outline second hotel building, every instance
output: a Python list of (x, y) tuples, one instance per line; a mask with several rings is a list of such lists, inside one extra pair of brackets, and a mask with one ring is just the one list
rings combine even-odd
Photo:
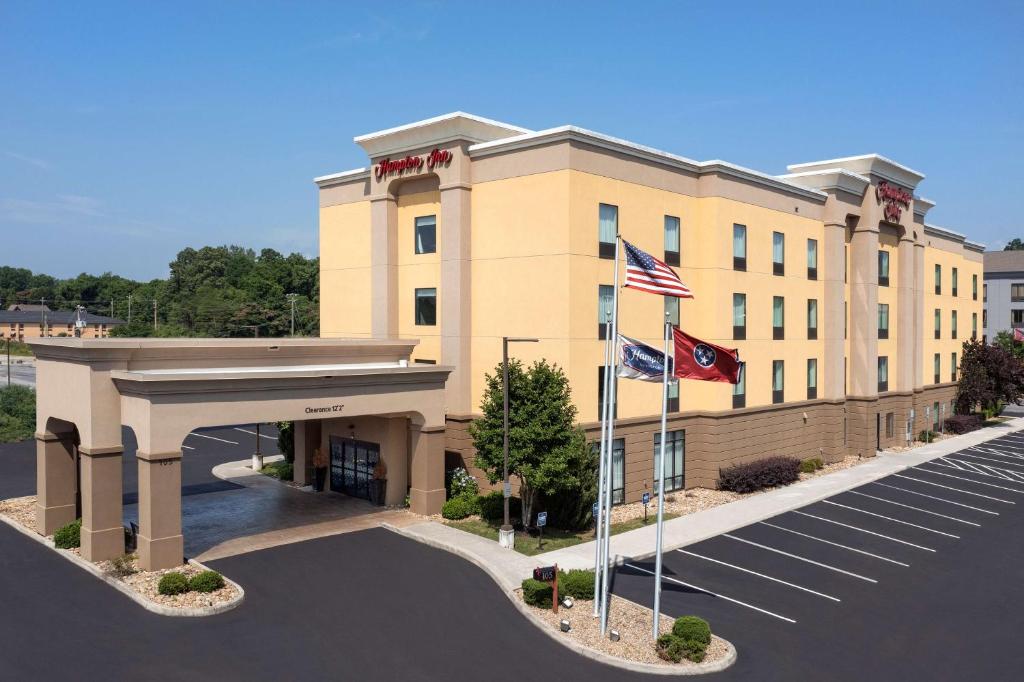
[[(680, 301), (624, 289), (621, 295), (620, 332), (660, 348), (665, 311), (690, 334), (738, 350), (747, 367), (739, 386), (683, 380), (671, 398), (667, 482), (673, 488), (714, 485), (722, 467), (776, 454), (835, 461), (847, 455), (871, 456), (950, 415), (961, 343), (979, 332), (983, 246), (924, 220), (933, 203), (915, 193), (924, 175), (877, 154), (790, 165), (788, 174), (773, 176), (720, 161), (699, 162), (572, 126), (534, 131), (460, 112), (354, 138), (368, 155), (368, 167), (319, 177), (322, 337), (419, 338), (412, 360), (453, 366), (446, 390), (446, 460), (449, 467), (463, 463), (473, 471), (473, 448), (465, 428), (478, 412), (486, 374), (501, 363), (501, 336), (538, 337), (540, 343), (513, 345), (514, 355), (527, 363), (543, 357), (566, 370), (582, 424), (596, 440), (607, 308), (612, 294), (615, 232), (675, 267), (696, 298)], [(633, 502), (651, 487), (661, 403), (660, 384), (621, 380), (618, 385), (614, 497)]]

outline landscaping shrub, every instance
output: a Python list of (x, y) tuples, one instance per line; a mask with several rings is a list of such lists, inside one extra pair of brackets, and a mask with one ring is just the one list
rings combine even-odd
[(442, 508), (442, 515), (445, 519), (454, 520), (458, 520), (463, 519), (477, 512), (478, 507), (475, 497), (463, 496), (451, 498), (445, 502)]
[(474, 497), (478, 495), (479, 489), (476, 479), (468, 473), (466, 469), (460, 467), (451, 471), (449, 485), (449, 496), (452, 498), (464, 496), (470, 496)]
[[(483, 519), (489, 523), (495, 524), (499, 524), (503, 522), (503, 494), (499, 491), (494, 491), (485, 495), (480, 495), (477, 499), (477, 506), (478, 512)], [(510, 520), (514, 523), (521, 515), (521, 501), (516, 496), (510, 499)]]
[(672, 632), (674, 635), (686, 641), (695, 641), (703, 644), (705, 647), (710, 644), (711, 638), (711, 633), (709, 624), (704, 620), (695, 616), (684, 616), (677, 618), (674, 622)]
[(593, 526), (592, 507), (597, 498), (597, 473), (599, 466), (599, 451), (588, 447), (569, 460), (567, 473), (576, 483), (559, 491), (540, 495), (538, 503), (540, 509), (548, 512), (548, 523), (550, 527), (573, 532), (587, 529)]
[(194, 591), (204, 593), (210, 593), (225, 587), (225, 582), (223, 576), (215, 571), (207, 570), (193, 576), (188, 582), (188, 588)]
[(719, 485), (720, 489), (742, 493), (747, 493), (769, 487), (788, 484), (798, 480), (801, 463), (797, 458), (777, 456), (749, 463), (731, 467), (721, 470)]
[(954, 434), (964, 434), (978, 429), (982, 427), (982, 417), (979, 415), (955, 415), (946, 419), (944, 423), (944, 427), (946, 432)]
[(15, 442), (31, 438), (35, 430), (35, 392), (29, 388), (17, 384), (0, 388), (0, 442)]
[(922, 430), (918, 435), (917, 440), (921, 442), (927, 443), (931, 443), (934, 439), (936, 435), (933, 431), (927, 430)]
[(134, 565), (135, 555), (130, 554), (126, 554), (110, 560), (110, 567), (109, 572), (118, 577), (123, 577), (134, 574), (137, 570)]
[(293, 480), (294, 468), (294, 464), (284, 461), (276, 461), (263, 467), (261, 473), (286, 481)]
[(158, 592), (162, 595), (174, 595), (186, 593), (190, 590), (188, 580), (181, 572), (170, 572), (162, 576), (158, 584)]
[(800, 463), (800, 473), (812, 473), (823, 468), (824, 464), (823, 459), (815, 457), (802, 460)]
[(594, 600), (594, 583), (595, 575), (593, 570), (574, 569), (567, 572), (559, 571), (558, 584), (559, 592), (559, 596), (569, 596), (575, 599)]
[(76, 520), (56, 530), (54, 534), (54, 542), (56, 547), (62, 549), (70, 549), (80, 547), (81, 524), (82, 524), (81, 518)]
[(658, 654), (661, 658), (678, 664), (682, 659), (686, 648), (684, 641), (672, 634), (669, 633), (658, 636), (656, 649)]
[(526, 578), (522, 583), (523, 600), (526, 604), (540, 608), (552, 608), (552, 584), (536, 580), (532, 578)]

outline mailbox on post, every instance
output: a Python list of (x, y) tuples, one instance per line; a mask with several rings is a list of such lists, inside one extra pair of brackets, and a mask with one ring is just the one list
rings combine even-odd
[(555, 565), (538, 567), (533, 570), (533, 579), (543, 582), (552, 582), (552, 596), (553, 612), (557, 614), (559, 601), (558, 594), (558, 568), (556, 563)]

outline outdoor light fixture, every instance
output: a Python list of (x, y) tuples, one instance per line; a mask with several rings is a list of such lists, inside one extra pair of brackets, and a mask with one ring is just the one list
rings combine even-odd
[(574, 602), (571, 597), (565, 597), (562, 601), (562, 605), (566, 608), (572, 608), (574, 604)]
[(612, 642), (616, 642), (620, 641), (621, 636), (618, 630), (612, 629), (609, 633), (609, 638)]
[(570, 621), (567, 619), (562, 619), (560, 622), (560, 630), (563, 632), (569, 632), (571, 628), (570, 625)]

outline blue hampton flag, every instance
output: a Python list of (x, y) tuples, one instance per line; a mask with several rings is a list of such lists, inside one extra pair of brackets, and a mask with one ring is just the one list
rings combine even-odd
[[(656, 382), (662, 382), (665, 358), (664, 353), (633, 339), (620, 334), (618, 338), (619, 366), (617, 373), (617, 377)], [(669, 381), (674, 381), (672, 359), (669, 357)]]

